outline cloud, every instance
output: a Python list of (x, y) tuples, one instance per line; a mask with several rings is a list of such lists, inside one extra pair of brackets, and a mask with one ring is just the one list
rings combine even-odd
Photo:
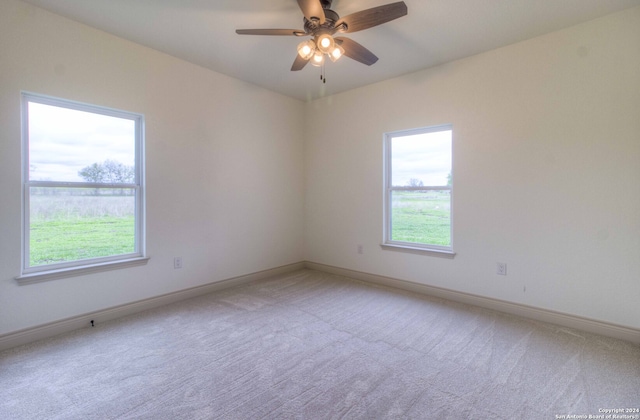
[(447, 178), (451, 170), (452, 155), (451, 138), (451, 130), (392, 138), (392, 182), (394, 186), (406, 186), (411, 178), (421, 179), (425, 186), (440, 186), (447, 185)]
[(132, 120), (31, 102), (29, 102), (29, 146), (30, 176), (31, 180), (48, 180), (68, 182), (83, 181), (78, 175), (78, 171), (87, 166), (110, 159), (132, 167), (135, 163), (135, 122)]

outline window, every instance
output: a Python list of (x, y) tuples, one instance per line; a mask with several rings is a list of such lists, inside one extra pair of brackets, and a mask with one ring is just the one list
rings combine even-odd
[(452, 125), (442, 125), (438, 126), (387, 133), (384, 137), (385, 181), (384, 236), (383, 245), (411, 249), (453, 254), (451, 205), (452, 201)]
[(22, 276), (75, 271), (81, 268), (102, 268), (144, 259), (143, 122), (142, 115), (27, 93), (22, 93), (23, 179), (23, 247)]

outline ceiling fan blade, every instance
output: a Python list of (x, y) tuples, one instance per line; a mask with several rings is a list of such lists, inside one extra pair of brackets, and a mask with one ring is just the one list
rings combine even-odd
[(311, 21), (313, 17), (314, 18), (318, 19), (320, 24), (325, 24), (325, 13), (320, 0), (297, 0), (298, 4), (304, 15), (306, 19)]
[(348, 38), (336, 37), (335, 41), (339, 43), (344, 50), (344, 55), (357, 61), (369, 66), (373, 64), (378, 61), (378, 57), (366, 48), (360, 44)]
[(304, 68), (309, 61), (309, 59), (305, 59), (298, 54), (296, 54), (296, 58), (291, 68), (291, 71), (298, 71)]
[(342, 24), (346, 24), (346, 28), (345, 32), (349, 33), (363, 30), (385, 23), (403, 16), (407, 15), (407, 7), (404, 1), (397, 2), (372, 8), (351, 14), (338, 20), (335, 25), (336, 28)]
[(235, 31), (237, 34), (248, 35), (266, 35), (285, 36), (289, 36), (293, 35), (298, 36), (303, 36), (307, 34), (302, 30), (286, 29), (239, 29)]

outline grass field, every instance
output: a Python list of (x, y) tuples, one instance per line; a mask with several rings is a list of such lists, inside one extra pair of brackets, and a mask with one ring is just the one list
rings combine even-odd
[[(33, 195), (31, 199), (30, 228), (30, 266), (34, 266), (100, 257), (125, 254), (134, 252), (135, 240), (134, 196), (123, 196), (61, 195), (57, 196)], [(413, 243), (447, 246), (451, 244), (450, 233), (450, 195), (446, 192), (429, 191), (419, 192), (394, 191), (392, 202), (392, 240)]]
[(32, 195), (30, 213), (30, 266), (65, 262), (83, 259), (125, 254), (134, 252), (135, 240), (134, 200), (132, 196), (75, 196), (71, 195), (53, 196), (44, 196)]
[(450, 216), (450, 209), (451, 203), (448, 191), (394, 191), (392, 197), (391, 223), (392, 227), (392, 241), (398, 241), (425, 244), (447, 246), (451, 245), (450, 230), (451, 223)]

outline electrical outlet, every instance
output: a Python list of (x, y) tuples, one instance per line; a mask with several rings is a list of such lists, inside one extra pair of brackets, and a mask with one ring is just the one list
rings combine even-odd
[(174, 269), (181, 269), (182, 267), (183, 262), (182, 261), (182, 257), (174, 257)]
[(496, 274), (506, 276), (507, 274), (507, 264), (498, 262), (496, 265)]

